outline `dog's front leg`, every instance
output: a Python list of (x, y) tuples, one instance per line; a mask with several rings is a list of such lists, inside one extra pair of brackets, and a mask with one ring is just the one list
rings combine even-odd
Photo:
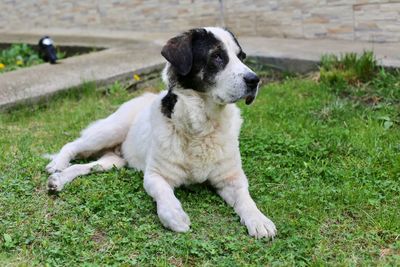
[(165, 227), (177, 232), (185, 232), (189, 230), (190, 220), (188, 216), (184, 211), (179, 200), (175, 196), (173, 191), (173, 187), (161, 176), (159, 174), (146, 172), (144, 178), (144, 187), (147, 193), (156, 201), (157, 205), (157, 211), (159, 218), (161, 222)]
[(276, 234), (276, 228), (273, 222), (262, 213), (257, 207), (248, 190), (248, 184), (247, 179), (243, 171), (236, 172), (237, 175), (228, 175), (223, 180), (219, 180), (218, 183), (213, 183), (217, 189), (219, 194), (229, 205), (233, 207), (235, 211), (241, 218), (241, 223), (246, 226), (250, 235), (257, 238), (270, 237), (274, 237)]

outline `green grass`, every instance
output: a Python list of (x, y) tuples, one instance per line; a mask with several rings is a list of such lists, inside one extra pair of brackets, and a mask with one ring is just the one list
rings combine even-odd
[[(141, 173), (128, 168), (79, 178), (69, 185), (57, 196), (49, 196), (46, 191), (47, 175), (44, 170), (47, 161), (41, 158), (40, 154), (58, 151), (63, 144), (77, 137), (80, 131), (90, 123), (111, 113), (122, 103), (139, 93), (125, 93), (117, 84), (105, 92), (94, 91), (94, 85), (86, 85), (81, 90), (61, 96), (43, 106), (23, 107), (0, 116), (0, 265), (48, 265), (52, 266), (99, 265), (186, 265), (222, 266), (355, 265), (400, 265), (400, 107), (391, 88), (397, 88), (400, 80), (399, 76), (386, 73), (387, 77), (371, 82), (349, 97), (339, 94), (325, 84), (299, 78), (292, 78), (263, 87), (257, 100), (251, 107), (240, 104), (244, 120), (240, 141), (244, 169), (248, 176), (251, 193), (259, 207), (276, 223), (279, 232), (275, 240), (256, 240), (248, 236), (237, 215), (208, 186), (200, 185), (176, 190), (176, 194), (192, 221), (191, 231), (182, 235), (164, 229), (157, 218), (155, 205), (143, 190)], [(364, 101), (364, 97), (379, 97), (379, 101), (372, 103)]]

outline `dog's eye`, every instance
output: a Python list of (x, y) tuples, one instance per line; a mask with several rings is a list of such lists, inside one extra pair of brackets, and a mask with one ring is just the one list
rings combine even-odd
[(239, 59), (243, 61), (245, 58), (246, 60), (246, 53), (242, 52), (244, 51), (239, 51), (241, 52), (237, 55)]
[(212, 55), (212, 60), (218, 65), (222, 65), (223, 63), (223, 59), (221, 55), (222, 54), (216, 53)]

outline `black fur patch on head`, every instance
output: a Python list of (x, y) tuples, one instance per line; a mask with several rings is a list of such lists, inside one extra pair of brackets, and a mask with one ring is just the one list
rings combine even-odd
[(228, 54), (224, 45), (221, 41), (216, 38), (212, 32), (208, 32), (204, 29), (194, 29), (183, 34), (191, 36), (192, 62), (191, 70), (185, 75), (172, 65), (168, 74), (170, 80), (170, 84), (176, 84), (186, 89), (191, 89), (203, 92), (206, 92), (209, 87), (213, 85), (215, 76), (226, 67), (229, 61)]
[(192, 53), (192, 35), (188, 33), (184, 33), (168, 40), (167, 44), (163, 48), (161, 52), (162, 56), (166, 58), (171, 64), (176, 71), (181, 75), (187, 75), (190, 71), (192, 67), (193, 56)]
[(178, 95), (174, 94), (170, 89), (167, 94), (162, 98), (161, 103), (161, 111), (166, 117), (171, 118), (175, 105), (177, 101), (177, 96)]

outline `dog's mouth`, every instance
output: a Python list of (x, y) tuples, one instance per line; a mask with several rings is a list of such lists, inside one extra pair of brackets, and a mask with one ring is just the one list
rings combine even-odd
[(250, 92), (244, 95), (244, 96), (241, 98), (245, 100), (245, 104), (248, 105), (252, 104), (256, 98), (256, 97), (258, 93), (258, 87), (257, 89)]
[(246, 105), (249, 105), (253, 103), (256, 97), (256, 94), (249, 94), (245, 95), (239, 98), (237, 98), (228, 102), (229, 103), (235, 103), (243, 99), (244, 100)]
[(255, 100), (258, 93), (258, 90), (255, 91), (250, 93), (248, 93), (239, 97), (233, 97), (228, 101), (223, 101), (223, 99), (219, 97), (217, 98), (223, 103), (235, 103), (241, 100), (244, 100), (246, 105), (251, 105), (254, 101)]
[(249, 95), (245, 97), (245, 104), (248, 105), (252, 104), (255, 99), (255, 95)]
[(247, 90), (246, 94), (241, 98), (245, 100), (245, 104), (248, 105), (252, 104), (256, 98), (257, 94), (258, 94), (259, 86), (258, 86), (254, 88), (253, 88), (250, 90), (247, 89)]

